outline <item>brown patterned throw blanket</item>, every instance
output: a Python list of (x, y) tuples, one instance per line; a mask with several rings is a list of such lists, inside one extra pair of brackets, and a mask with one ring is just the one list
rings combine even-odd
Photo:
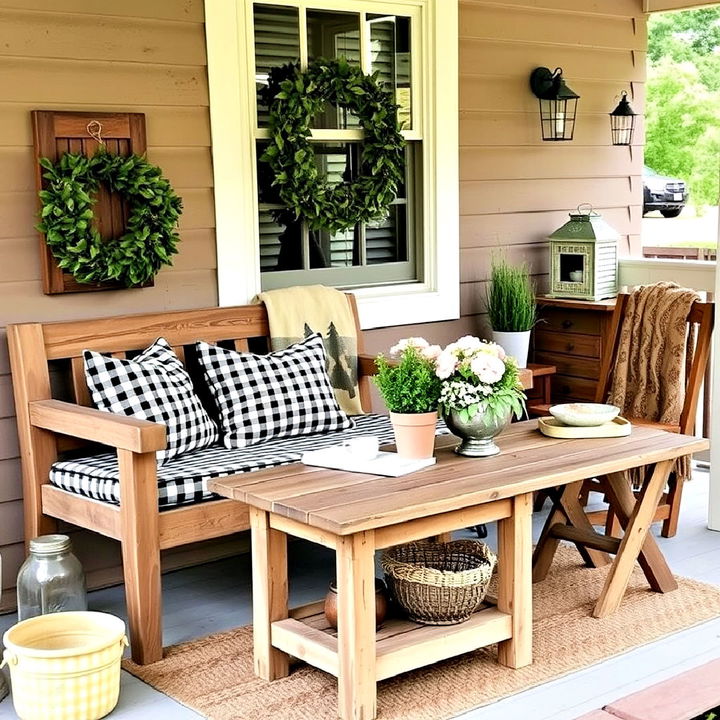
[[(669, 282), (637, 287), (629, 296), (621, 331), (609, 402), (620, 407), (622, 415), (675, 425), (679, 423), (685, 395), (685, 378), (691, 364), (695, 342), (695, 327), (688, 332), (687, 316), (694, 301), (701, 300), (697, 292)], [(690, 456), (676, 460), (675, 472), (682, 478), (690, 478)]]

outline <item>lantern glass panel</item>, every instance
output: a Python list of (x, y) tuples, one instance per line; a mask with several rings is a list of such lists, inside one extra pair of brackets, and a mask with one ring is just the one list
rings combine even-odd
[(610, 115), (612, 143), (614, 145), (631, 145), (633, 137), (636, 115)]
[(577, 103), (578, 98), (565, 99), (539, 100), (543, 140), (557, 141), (572, 140), (574, 131)]
[(583, 254), (563, 254), (559, 255), (560, 271), (560, 280), (563, 282), (582, 282), (585, 276), (585, 263), (587, 256)]

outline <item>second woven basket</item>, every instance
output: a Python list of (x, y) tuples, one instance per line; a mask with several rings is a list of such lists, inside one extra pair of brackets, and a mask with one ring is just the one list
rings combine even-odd
[(424, 624), (437, 625), (450, 625), (466, 621), (483, 601), (496, 563), (496, 556), (485, 543), (475, 540), (457, 540), (446, 543), (414, 542), (389, 548), (383, 553), (382, 564), (391, 594), (407, 612), (411, 620)]

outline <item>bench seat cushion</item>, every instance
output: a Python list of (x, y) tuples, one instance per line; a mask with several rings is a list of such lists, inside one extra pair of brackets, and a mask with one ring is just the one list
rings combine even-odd
[[(354, 417), (356, 427), (341, 431), (275, 439), (251, 447), (229, 449), (216, 445), (174, 458), (158, 468), (159, 507), (166, 508), (218, 498), (207, 490), (207, 484), (210, 479), (296, 462), (306, 450), (313, 450), (338, 444), (347, 438), (362, 435), (377, 435), (382, 445), (394, 442), (393, 431), (387, 416), (368, 415)], [(117, 458), (113, 452), (90, 457), (56, 462), (50, 470), (50, 483), (64, 490), (114, 504), (120, 504), (120, 494)]]

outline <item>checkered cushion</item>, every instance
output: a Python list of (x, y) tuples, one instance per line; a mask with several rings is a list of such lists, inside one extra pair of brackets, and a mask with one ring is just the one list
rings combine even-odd
[[(263, 444), (244, 448), (226, 449), (217, 445), (177, 457), (158, 468), (159, 506), (164, 508), (218, 498), (207, 490), (207, 484), (210, 479), (299, 461), (303, 452), (339, 444), (348, 437), (371, 434), (379, 437), (381, 444), (394, 443), (392, 428), (387, 416), (367, 415), (355, 417), (355, 427), (349, 430), (271, 440)], [(65, 490), (110, 503), (119, 504), (120, 495), (117, 459), (113, 453), (55, 463), (51, 469), (49, 479), (52, 484)]]
[(218, 437), (217, 427), (206, 412), (194, 391), (191, 379), (177, 356), (164, 338), (158, 338), (151, 346), (132, 359), (117, 359), (87, 350), (83, 352), (87, 383), (96, 408), (106, 411), (160, 423), (167, 425), (167, 447), (157, 452), (158, 462), (163, 463), (183, 453), (210, 446)]
[(228, 448), (251, 446), (273, 438), (339, 430), (353, 427), (353, 421), (339, 408), (326, 371), (326, 358), (321, 336), (316, 332), (304, 340), (285, 349), (264, 355), (240, 353), (203, 342), (196, 343), (198, 358), (217, 408), (223, 444)]

